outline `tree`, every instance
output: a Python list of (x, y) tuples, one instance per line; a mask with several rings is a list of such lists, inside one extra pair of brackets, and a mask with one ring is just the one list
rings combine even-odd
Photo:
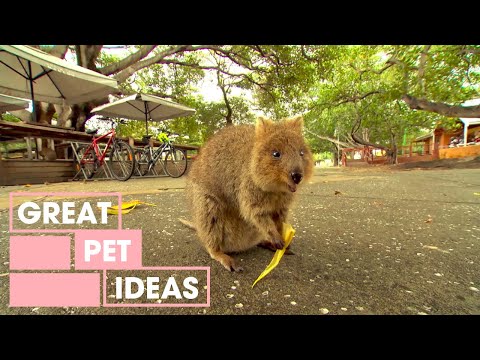
[[(128, 94), (137, 89), (141, 88), (150, 93), (175, 100), (191, 90), (191, 86), (203, 76), (205, 71), (211, 71), (227, 76), (236, 87), (251, 88), (258, 86), (268, 90), (271, 86), (263, 81), (266, 76), (273, 71), (274, 66), (280, 66), (276, 55), (266, 47), (242, 45), (173, 45), (165, 46), (155, 45), (133, 46), (127, 48), (131, 50), (129, 55), (121, 59), (117, 57), (106, 55), (102, 52), (103, 45), (59, 45), (42, 49), (63, 59), (69, 49), (74, 53), (78, 65), (114, 78), (120, 83), (120, 90), (118, 94)], [(65, 117), (64, 113), (68, 112), (72, 126), (81, 131), (85, 129), (85, 122), (94, 115), (90, 112), (94, 107), (108, 102), (108, 98), (93, 100), (87, 103), (74, 105), (70, 108), (61, 109), (49, 105), (45, 106), (39, 105), (37, 119), (51, 119), (55, 111), (60, 112), (59, 116), (61, 120)], [(153, 76), (158, 80), (155, 87), (148, 85)], [(229, 105), (228, 90), (224, 98), (227, 110)], [(221, 86), (227, 84), (222, 79)], [(234, 116), (227, 113), (230, 119)]]
[[(189, 135), (191, 141), (201, 143), (220, 127), (230, 124), (252, 121), (254, 110), (276, 118), (304, 114), (310, 142), (317, 151), (339, 151), (340, 147), (372, 145), (387, 150), (394, 164), (396, 150), (405, 134), (412, 137), (422, 128), (430, 129), (440, 119), (447, 123), (445, 116), (480, 116), (480, 106), (466, 107), (460, 105), (466, 100), (478, 97), (480, 54), (480, 46), (421, 45), (417, 46), (369, 46), (215, 45), (157, 45), (127, 46), (129, 54), (120, 58), (104, 51), (103, 45), (58, 45), (45, 49), (56, 56), (65, 57), (69, 50), (74, 55), (78, 64), (118, 80), (121, 86), (118, 95), (142, 91), (171, 99), (197, 109), (197, 114), (192, 119), (175, 119), (168, 125)], [(38, 121), (47, 121), (57, 114), (59, 124), (71, 123), (77, 130), (83, 131), (87, 120), (92, 116), (91, 109), (109, 101), (105, 98), (64, 108), (47, 104), (38, 105)], [(199, 85), (207, 77), (214, 79), (223, 93), (221, 102), (208, 103), (196, 95)], [(252, 92), (253, 103), (238, 94), (242, 91)], [(140, 132), (134, 124), (122, 127), (122, 131)]]
[(390, 52), (391, 55), (387, 62), (402, 69), (405, 87), (401, 99), (411, 108), (435, 113), (449, 117), (480, 117), (480, 106), (473, 106), (467, 107), (460, 105), (465, 101), (479, 96), (479, 87), (480, 75), (479, 71), (480, 61), (480, 46), (476, 45), (472, 46), (460, 45), (451, 46), (445, 45), (425, 45), (423, 46), (403, 46), (393, 47)]
[[(471, 51), (466, 51), (467, 47), (425, 46), (348, 46), (338, 50), (333, 72), (310, 91), (310, 102), (309, 125), (311, 130), (324, 135), (332, 143), (337, 142), (332, 133), (337, 130), (344, 141), (353, 140), (354, 144), (374, 146), (386, 150), (390, 163), (396, 163), (397, 148), (404, 133), (413, 137), (422, 128), (432, 128), (443, 117), (436, 114), (446, 115), (475, 114), (476, 107), (472, 107), (468, 110), (463, 107), (439, 102), (440, 101), (458, 104), (478, 95), (478, 57), (474, 59)], [(435, 104), (418, 97), (426, 97), (437, 100)], [(467, 64), (464, 59), (465, 54), (471, 54)], [(418, 112), (411, 109), (426, 110)], [(331, 125), (335, 118), (335, 126)]]

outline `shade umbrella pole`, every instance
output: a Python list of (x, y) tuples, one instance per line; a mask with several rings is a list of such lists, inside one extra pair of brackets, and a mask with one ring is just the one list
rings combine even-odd
[(31, 96), (32, 100), (32, 120), (33, 122), (37, 122), (36, 110), (34, 94), (33, 82), (32, 73), (31, 63), (32, 62), (28, 61), (29, 79)]
[(145, 112), (146, 128), (146, 135), (148, 135), (148, 106), (146, 101), (144, 101)]

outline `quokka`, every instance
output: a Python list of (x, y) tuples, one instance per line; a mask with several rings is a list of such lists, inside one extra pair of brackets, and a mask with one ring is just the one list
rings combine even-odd
[(283, 249), (284, 243), (281, 235), (282, 223), (286, 221), (289, 209), (296, 194), (299, 185), (311, 177), (313, 170), (313, 159), (312, 154), (303, 137), (303, 118), (300, 116), (275, 122), (269, 119), (259, 118), (256, 125), (229, 126), (221, 130), (205, 143), (193, 163), (188, 176), (186, 191), (191, 207), (194, 222), (181, 221), (195, 229), (201, 242), (212, 258), (218, 261), (229, 271), (239, 271), (243, 270), (228, 253), (240, 252), (258, 245), (274, 249)]

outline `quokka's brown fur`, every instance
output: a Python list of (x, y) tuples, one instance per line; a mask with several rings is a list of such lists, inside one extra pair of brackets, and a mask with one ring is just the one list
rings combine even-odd
[(201, 149), (198, 156), (193, 162), (187, 181), (187, 195), (190, 201), (193, 214), (193, 225), (201, 242), (213, 259), (217, 260), (229, 271), (239, 271), (243, 270), (228, 253), (243, 251), (262, 243), (278, 249), (283, 248), (284, 244), (281, 234), (282, 223), (286, 221), (287, 216), (299, 183), (311, 177), (313, 169), (313, 160), (311, 152), (305, 142), (302, 134), (303, 118), (298, 117), (275, 122), (259, 117), (256, 126), (249, 125), (229, 126), (216, 133)]

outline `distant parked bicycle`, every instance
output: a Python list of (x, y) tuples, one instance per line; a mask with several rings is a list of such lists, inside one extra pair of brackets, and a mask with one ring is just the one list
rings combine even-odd
[(163, 142), (155, 151), (148, 143), (152, 135), (143, 136), (143, 141), (147, 143), (145, 147), (135, 151), (137, 171), (142, 176), (144, 176), (152, 170), (159, 161), (165, 173), (171, 177), (176, 178), (180, 177), (187, 171), (187, 159), (186, 152), (183, 150), (175, 147), (172, 143), (170, 136), (177, 135), (167, 131), (158, 138)]
[[(104, 165), (107, 160), (107, 152), (108, 154), (108, 163), (110, 172), (117, 180), (124, 181), (128, 180), (132, 175), (135, 169), (135, 157), (134, 152), (130, 145), (124, 141), (117, 139), (112, 120), (112, 129), (105, 134), (96, 138), (94, 137), (91, 144), (87, 145), (79, 145), (77, 149), (78, 158), (76, 166), (78, 171), (83, 171), (86, 178), (90, 179), (94, 176), (98, 169)], [(110, 137), (104, 149), (101, 150), (98, 143), (109, 135)], [(97, 133), (98, 129), (88, 130), (85, 132), (92, 135)]]

